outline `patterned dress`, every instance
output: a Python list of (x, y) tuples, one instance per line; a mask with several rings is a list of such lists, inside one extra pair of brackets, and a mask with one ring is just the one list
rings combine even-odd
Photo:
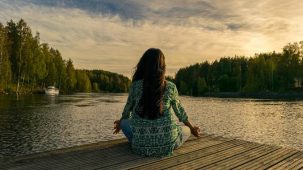
[(143, 119), (137, 114), (135, 112), (138, 106), (143, 90), (143, 80), (139, 80), (132, 83), (131, 85), (127, 102), (123, 111), (121, 119), (130, 119), (130, 126), (133, 134), (131, 146), (134, 153), (146, 156), (157, 156), (155, 157), (171, 156), (176, 145), (178, 140), (182, 142), (182, 134), (181, 127), (177, 125), (173, 115), (172, 110), (173, 109), (180, 122), (187, 121), (188, 117), (178, 98), (178, 91), (175, 84), (169, 81), (166, 81), (166, 88), (164, 92), (163, 101), (164, 105), (163, 106), (164, 116), (154, 120)]

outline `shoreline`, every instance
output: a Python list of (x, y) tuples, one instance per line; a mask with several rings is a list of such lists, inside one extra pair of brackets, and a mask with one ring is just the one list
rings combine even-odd
[[(27, 95), (41, 95), (45, 94), (45, 93), (44, 89), (38, 88), (36, 89), (23, 89), (18, 93), (15, 92), (17, 91), (6, 91), (2, 89), (0, 89), (0, 96), (13, 95), (22, 95), (20, 96)], [(65, 95), (72, 95), (78, 93), (103, 93), (101, 94), (106, 93), (122, 93), (120, 92), (113, 92), (105, 91), (101, 91), (95, 92), (97, 91), (86, 92), (76, 91), (69, 93), (62, 91), (60, 91), (60, 94)]]
[(276, 93), (268, 92), (250, 93), (231, 92), (223, 92), (221, 93), (206, 93), (205, 95), (199, 96), (197, 97), (206, 97), (225, 98), (242, 98), (261, 99), (265, 99), (280, 100), (284, 100), (282, 99), (289, 100), (303, 100), (303, 92), (294, 92)]
[[(194, 97), (213, 98), (237, 98), (242, 99), (240, 98), (247, 99), (262, 99), (283, 100), (303, 100), (303, 92), (295, 92), (275, 93), (270, 92), (250, 93), (230, 92), (219, 92), (215, 93), (206, 93), (203, 95), (199, 96), (183, 95), (179, 95), (182, 96)], [(44, 90), (38, 89), (36, 89), (31, 91), (25, 90), (27, 91), (21, 91), (21, 92), (17, 94), (16, 92), (7, 92), (3, 90), (0, 90), (0, 96), (13, 95), (39, 95), (44, 94)], [(88, 93), (122, 93), (120, 92), (115, 92), (102, 91), (98, 92), (86, 92)], [(85, 93), (85, 92), (81, 92), (65, 93), (63, 92), (59, 94), (70, 95), (72, 95), (78, 93)]]

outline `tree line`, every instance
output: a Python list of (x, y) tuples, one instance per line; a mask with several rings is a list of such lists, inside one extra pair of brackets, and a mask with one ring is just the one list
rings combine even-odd
[(250, 94), (271, 92), (276, 93), (280, 93), (302, 91), (303, 75), (303, 42), (297, 42), (293, 43), (289, 43), (283, 47), (283, 51), (279, 53), (274, 52), (256, 54), (252, 57), (239, 56), (222, 58), (213, 62), (206, 61), (201, 63), (197, 63), (181, 69), (175, 74), (175, 82), (181, 94), (196, 96), (201, 96), (212, 93), (231, 92), (235, 92), (243, 94)]
[[(42, 89), (50, 85), (54, 85), (60, 89), (60, 92), (66, 93), (79, 92), (98, 92), (102, 91), (111, 92), (127, 92), (131, 82), (128, 78), (122, 75), (102, 70), (95, 70), (75, 69), (71, 59), (64, 60), (60, 52), (50, 46), (46, 43), (40, 43), (40, 33), (33, 34), (31, 29), (25, 21), (22, 19), (17, 22), (9, 21), (5, 26), (0, 22), (0, 93), (7, 93), (11, 92), (22, 93), (31, 92)], [(303, 79), (303, 42), (285, 44), (281, 53), (273, 52), (257, 54), (252, 57), (239, 56), (231, 57), (224, 57), (218, 60), (211, 62), (207, 61), (179, 69), (174, 78), (167, 77), (175, 82), (179, 90), (180, 94), (198, 96), (202, 96), (208, 93), (233, 92), (249, 94), (249, 93), (268, 92), (282, 92), (301, 91)]]
[(84, 92), (98, 92), (102, 91), (113, 92), (127, 92), (131, 81), (126, 77), (119, 74), (101, 70), (84, 70), (76, 69), (75, 70), (72, 59), (64, 60), (61, 54), (58, 50), (51, 47), (46, 43), (40, 43), (40, 33), (33, 34), (31, 29), (25, 21), (22, 19), (17, 22), (10, 20), (5, 26), (0, 22), (0, 93), (11, 93), (9, 92), (23, 93), (32, 92), (36, 90), (41, 90), (50, 85), (54, 85), (59, 88), (61, 93)]

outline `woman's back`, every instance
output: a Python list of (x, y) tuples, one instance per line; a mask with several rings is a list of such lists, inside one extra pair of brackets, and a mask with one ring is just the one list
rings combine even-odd
[[(182, 145), (190, 135), (191, 133), (198, 137), (199, 137), (199, 128), (191, 125), (185, 112), (178, 98), (178, 91), (174, 83), (165, 80), (165, 75), (166, 67), (164, 55), (160, 49), (151, 48), (144, 52), (137, 65), (133, 76), (128, 98), (120, 120), (115, 121), (114, 133), (118, 133), (121, 129), (130, 142), (131, 142), (132, 150), (136, 153), (147, 156), (164, 156), (171, 155), (174, 149)], [(180, 122), (183, 122), (185, 126), (177, 125), (171, 110), (173, 109)]]
[(127, 103), (122, 114), (122, 119), (130, 119), (130, 124), (132, 131), (133, 135), (132, 140), (132, 150), (136, 153), (141, 155), (152, 156), (164, 156), (171, 155), (173, 150), (175, 147), (177, 140), (182, 140), (182, 135), (180, 126), (177, 126), (173, 116), (171, 107), (180, 121), (185, 122), (188, 118), (184, 110), (179, 101), (178, 96), (178, 92), (175, 84), (169, 81), (166, 81), (166, 86), (165, 90), (163, 94), (163, 115), (159, 118), (151, 120), (140, 117), (138, 113), (139, 109), (139, 102), (142, 95), (143, 89), (143, 80), (139, 80), (133, 82), (131, 86)]

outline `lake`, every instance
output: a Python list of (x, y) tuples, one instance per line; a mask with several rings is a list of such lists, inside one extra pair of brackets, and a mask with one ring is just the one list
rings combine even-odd
[[(0, 157), (5, 157), (21, 155), (74, 146), (121, 138), (123, 137), (122, 133), (113, 136), (113, 124), (114, 120), (119, 119), (127, 98), (127, 94), (99, 94), (95, 93), (85, 94), (81, 93), (73, 95), (47, 96), (43, 95), (15, 96), (0, 96)], [(303, 101), (283, 101), (230, 98), (212, 98), (192, 97), (182, 96), (180, 99), (192, 123), (198, 125), (205, 133), (210, 134), (241, 139), (267, 144), (272, 144), (294, 148), (303, 150)]]

